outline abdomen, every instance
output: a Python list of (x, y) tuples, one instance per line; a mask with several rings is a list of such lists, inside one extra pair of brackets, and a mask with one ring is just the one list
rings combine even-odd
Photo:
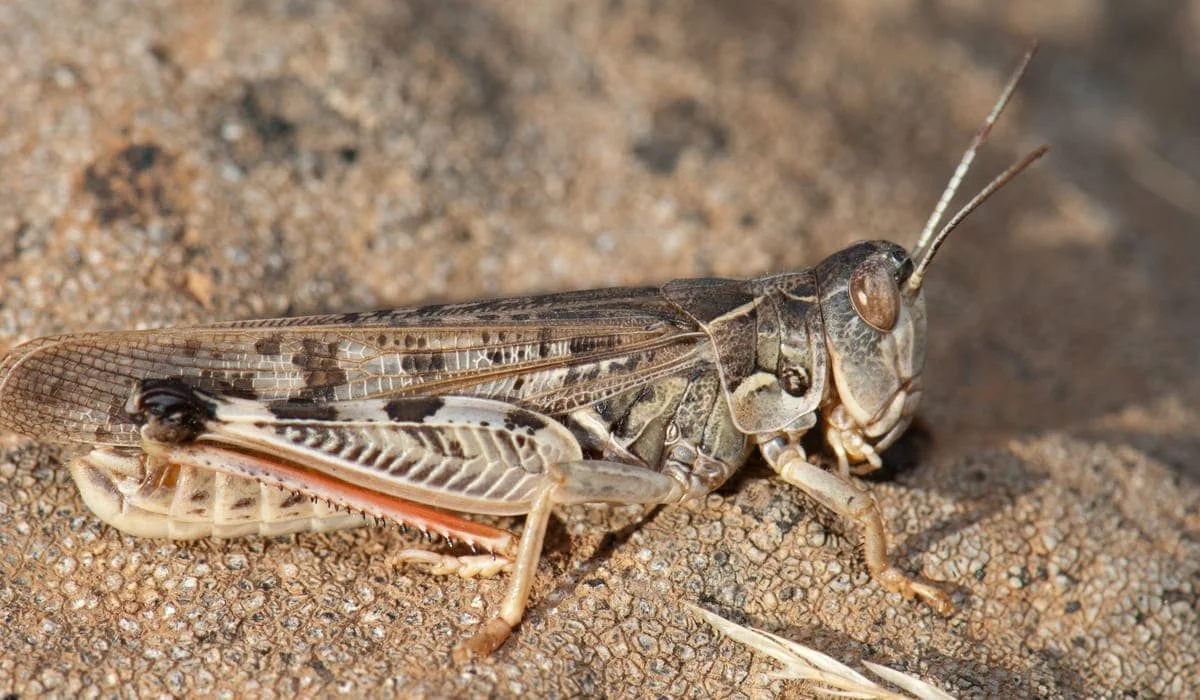
[(363, 516), (338, 510), (297, 493), (291, 493), (250, 479), (212, 471), (171, 465), (156, 471), (150, 457), (140, 452), (125, 452), (109, 449), (98, 449), (71, 461), (70, 470), (86, 504), (103, 522), (134, 536), (187, 540), (208, 537), (231, 538), (253, 535), (271, 536), (310, 531), (325, 531), (358, 526), (368, 523)]

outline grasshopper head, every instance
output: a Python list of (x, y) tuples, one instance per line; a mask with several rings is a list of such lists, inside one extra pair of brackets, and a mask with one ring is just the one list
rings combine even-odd
[(877, 451), (889, 446), (910, 423), (922, 395), (921, 375), (924, 361), (926, 316), (921, 288), (907, 285), (915, 265), (906, 250), (886, 241), (869, 241), (853, 245), (823, 260), (816, 272), (832, 386), (821, 408), (827, 438), (841, 461), (879, 465)]
[(827, 391), (821, 407), (827, 438), (845, 472), (849, 462), (869, 462), (872, 467), (882, 466), (877, 452), (891, 444), (910, 423), (921, 398), (925, 342), (925, 314), (922, 283), (933, 257), (952, 231), (987, 199), (1048, 151), (1048, 146), (1040, 146), (993, 179), (939, 229), (938, 225), (975, 157), (1007, 103), (1036, 49), (1036, 43), (1026, 54), (964, 154), (940, 198), (911, 254), (891, 242), (877, 241), (858, 243), (831, 256), (821, 263), (816, 271), (832, 385)]

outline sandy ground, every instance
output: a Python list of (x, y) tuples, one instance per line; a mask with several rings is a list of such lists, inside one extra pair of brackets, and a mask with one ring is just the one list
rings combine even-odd
[(501, 600), (507, 581), (454, 581), (387, 567), (384, 556), (406, 542), (394, 528), (234, 542), (168, 543), (125, 538), (87, 514), (54, 448), (8, 435), (0, 443), (0, 691), (20, 694), (348, 694), (612, 696), (746, 696), (805, 691), (763, 679), (773, 664), (714, 633), (682, 608), (686, 601), (856, 662), (863, 657), (909, 671), (963, 697), (1191, 696), (1200, 690), (1200, 285), (1200, 3), (930, 1), (520, 3), (350, 1), (84, 2), (26, 0), (0, 6), (0, 344), (67, 330), (129, 328), (663, 281), (682, 276), (748, 276), (802, 267), (860, 237), (912, 243), (955, 161), (1031, 36), (1044, 47), (966, 190), (1043, 141), (1055, 151), (968, 222), (939, 256), (927, 285), (931, 321), (922, 430), (889, 454), (889, 476), (869, 484), (885, 511), (899, 563), (950, 588), (959, 610), (947, 620), (886, 593), (865, 574), (853, 531), (755, 465), (703, 503), (657, 510), (634, 528), (629, 514), (574, 508), (555, 521), (525, 624), (491, 660), (456, 667), (448, 654)]

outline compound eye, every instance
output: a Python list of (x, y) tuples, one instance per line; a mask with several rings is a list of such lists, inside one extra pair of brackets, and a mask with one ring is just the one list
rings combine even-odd
[(900, 290), (890, 267), (883, 261), (877, 258), (869, 258), (859, 265), (852, 274), (849, 285), (849, 294), (855, 311), (869, 325), (882, 332), (890, 331), (895, 325), (898, 319), (902, 300)]

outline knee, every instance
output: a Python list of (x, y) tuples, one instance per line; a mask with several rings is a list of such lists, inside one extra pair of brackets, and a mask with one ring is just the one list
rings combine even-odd
[(850, 496), (846, 503), (846, 512), (853, 518), (858, 519), (872, 514), (877, 512), (877, 506), (872, 496), (863, 493)]

